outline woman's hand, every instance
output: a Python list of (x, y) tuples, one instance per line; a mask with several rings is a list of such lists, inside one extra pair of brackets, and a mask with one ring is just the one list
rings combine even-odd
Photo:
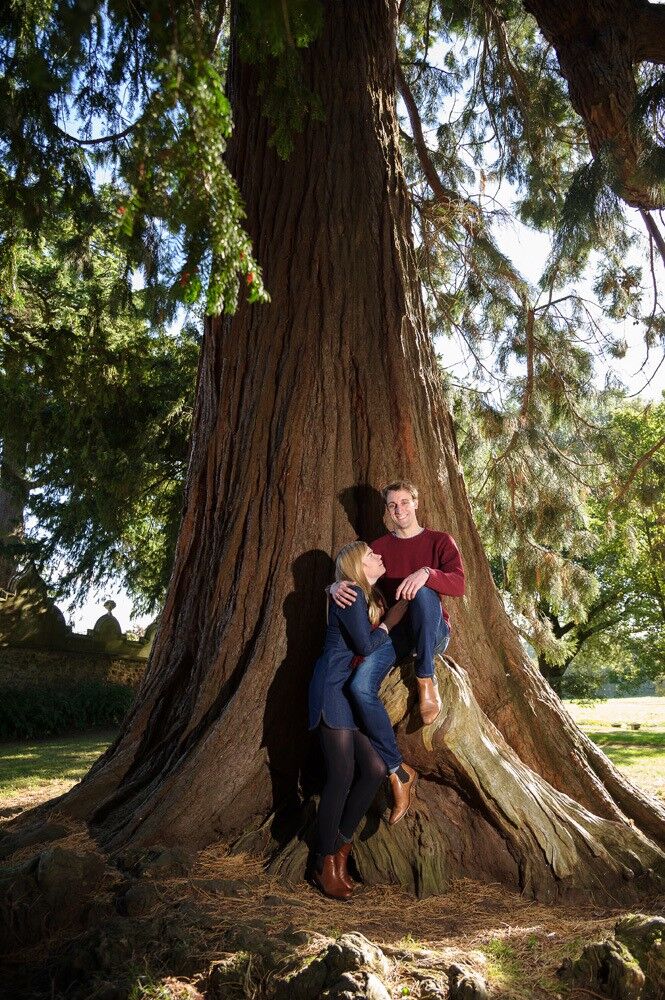
[(388, 633), (396, 625), (400, 622), (407, 610), (409, 602), (405, 599), (401, 599), (392, 606), (385, 615), (380, 627), (383, 627)]

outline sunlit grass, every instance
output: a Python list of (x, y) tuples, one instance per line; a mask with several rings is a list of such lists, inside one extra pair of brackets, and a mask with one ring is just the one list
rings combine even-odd
[(108, 746), (114, 736), (111, 732), (92, 733), (46, 740), (0, 744), (0, 798), (7, 801), (39, 788), (46, 788), (50, 785), (57, 785), (57, 793), (61, 792), (63, 782), (73, 784), (85, 774), (92, 764)]
[[(665, 799), (665, 697), (614, 699), (590, 703), (566, 702), (566, 706), (577, 723), (629, 779), (649, 794)], [(96, 732), (40, 741), (18, 742), (0, 744), (0, 798), (8, 805), (24, 796), (38, 795), (43, 799), (60, 794), (81, 778), (110, 743), (114, 734), (110, 732)], [(629, 728), (630, 723), (640, 723), (640, 729), (636, 731)]]
[[(620, 736), (643, 737), (641, 740), (632, 740), (630, 745), (606, 733), (589, 732), (588, 735), (598, 744), (617, 767), (632, 782), (651, 795), (665, 799), (665, 742), (662, 738), (665, 734), (642, 733), (618, 734)], [(658, 742), (649, 742), (656, 736), (662, 737)]]
[[(600, 747), (629, 780), (651, 795), (665, 799), (665, 697), (645, 697), (643, 698), (610, 699), (593, 702), (566, 702), (566, 707), (582, 730)], [(630, 729), (631, 724), (639, 725), (640, 729)]]
[(590, 727), (597, 729), (608, 727), (617, 724), (626, 729), (632, 722), (645, 728), (665, 730), (665, 697), (648, 696), (631, 698), (616, 698), (594, 701), (576, 701), (566, 700), (564, 704), (577, 724), (582, 728)]

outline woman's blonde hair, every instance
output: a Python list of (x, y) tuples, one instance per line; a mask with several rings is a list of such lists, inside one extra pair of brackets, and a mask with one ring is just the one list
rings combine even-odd
[(372, 625), (378, 625), (385, 610), (385, 603), (379, 590), (368, 582), (362, 560), (371, 549), (365, 542), (355, 541), (343, 547), (337, 555), (335, 565), (335, 581), (348, 580), (358, 585), (362, 590), (368, 603), (369, 619)]

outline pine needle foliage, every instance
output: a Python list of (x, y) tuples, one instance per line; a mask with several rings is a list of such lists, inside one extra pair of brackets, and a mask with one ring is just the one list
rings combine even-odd
[(140, 291), (124, 304), (118, 301), (118, 290), (123, 288), (124, 259), (103, 227), (91, 229), (86, 247), (82, 247), (74, 222), (47, 237), (44, 231), (36, 241), (28, 232), (16, 245), (17, 277), (9, 295), (0, 293), (0, 421), (4, 459), (11, 455), (17, 476), (27, 484), (24, 515), (29, 528), (20, 552), (12, 553), (22, 561), (29, 557), (57, 574), (57, 592), (83, 597), (88, 589), (114, 578), (123, 582), (144, 610), (155, 610), (164, 595), (179, 523), (199, 338), (196, 328), (186, 325), (177, 335), (147, 322)]
[[(155, 314), (160, 320), (173, 315), (179, 302), (203, 304), (207, 313), (235, 310), (241, 278), (250, 302), (268, 298), (249, 240), (242, 228), (243, 209), (237, 187), (223, 159), (231, 128), (230, 106), (225, 93), (224, 3), (210, 1), (166, 6), (156, 1), (131, 7), (113, 0), (93, 0), (85, 4), (62, 0), (37, 5), (27, 0), (4, 5), (0, 17), (0, 178), (0, 279), (5, 283), (14, 274), (16, 247), (24, 231), (37, 235), (43, 227), (69, 218), (84, 227), (90, 220), (112, 231), (125, 256), (125, 280), (130, 284), (133, 272), (139, 271), (151, 293)], [(100, 171), (119, 193), (114, 206), (98, 196)]]

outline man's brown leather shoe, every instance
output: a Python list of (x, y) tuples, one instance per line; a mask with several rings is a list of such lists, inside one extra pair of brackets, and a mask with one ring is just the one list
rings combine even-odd
[(423, 678), (417, 677), (419, 696), (419, 704), (421, 717), (424, 725), (429, 725), (435, 721), (441, 711), (442, 703), (438, 690), (436, 679), (431, 677)]
[(346, 886), (340, 879), (337, 873), (334, 860), (334, 855), (328, 855), (323, 858), (323, 863), (321, 871), (314, 870), (313, 879), (317, 885), (325, 895), (335, 899), (344, 900), (348, 900), (351, 896), (351, 889)]
[(351, 841), (342, 845), (333, 856), (335, 869), (337, 875), (339, 879), (348, 889), (352, 890), (355, 885), (349, 874), (348, 869), (348, 858), (353, 846)]
[(411, 804), (412, 795), (413, 789), (417, 779), (417, 774), (415, 770), (408, 765), (402, 763), (401, 767), (408, 775), (408, 781), (402, 782), (396, 772), (391, 773), (389, 777), (393, 795), (394, 805), (389, 817), (389, 822), (392, 826), (399, 821), (407, 812)]

